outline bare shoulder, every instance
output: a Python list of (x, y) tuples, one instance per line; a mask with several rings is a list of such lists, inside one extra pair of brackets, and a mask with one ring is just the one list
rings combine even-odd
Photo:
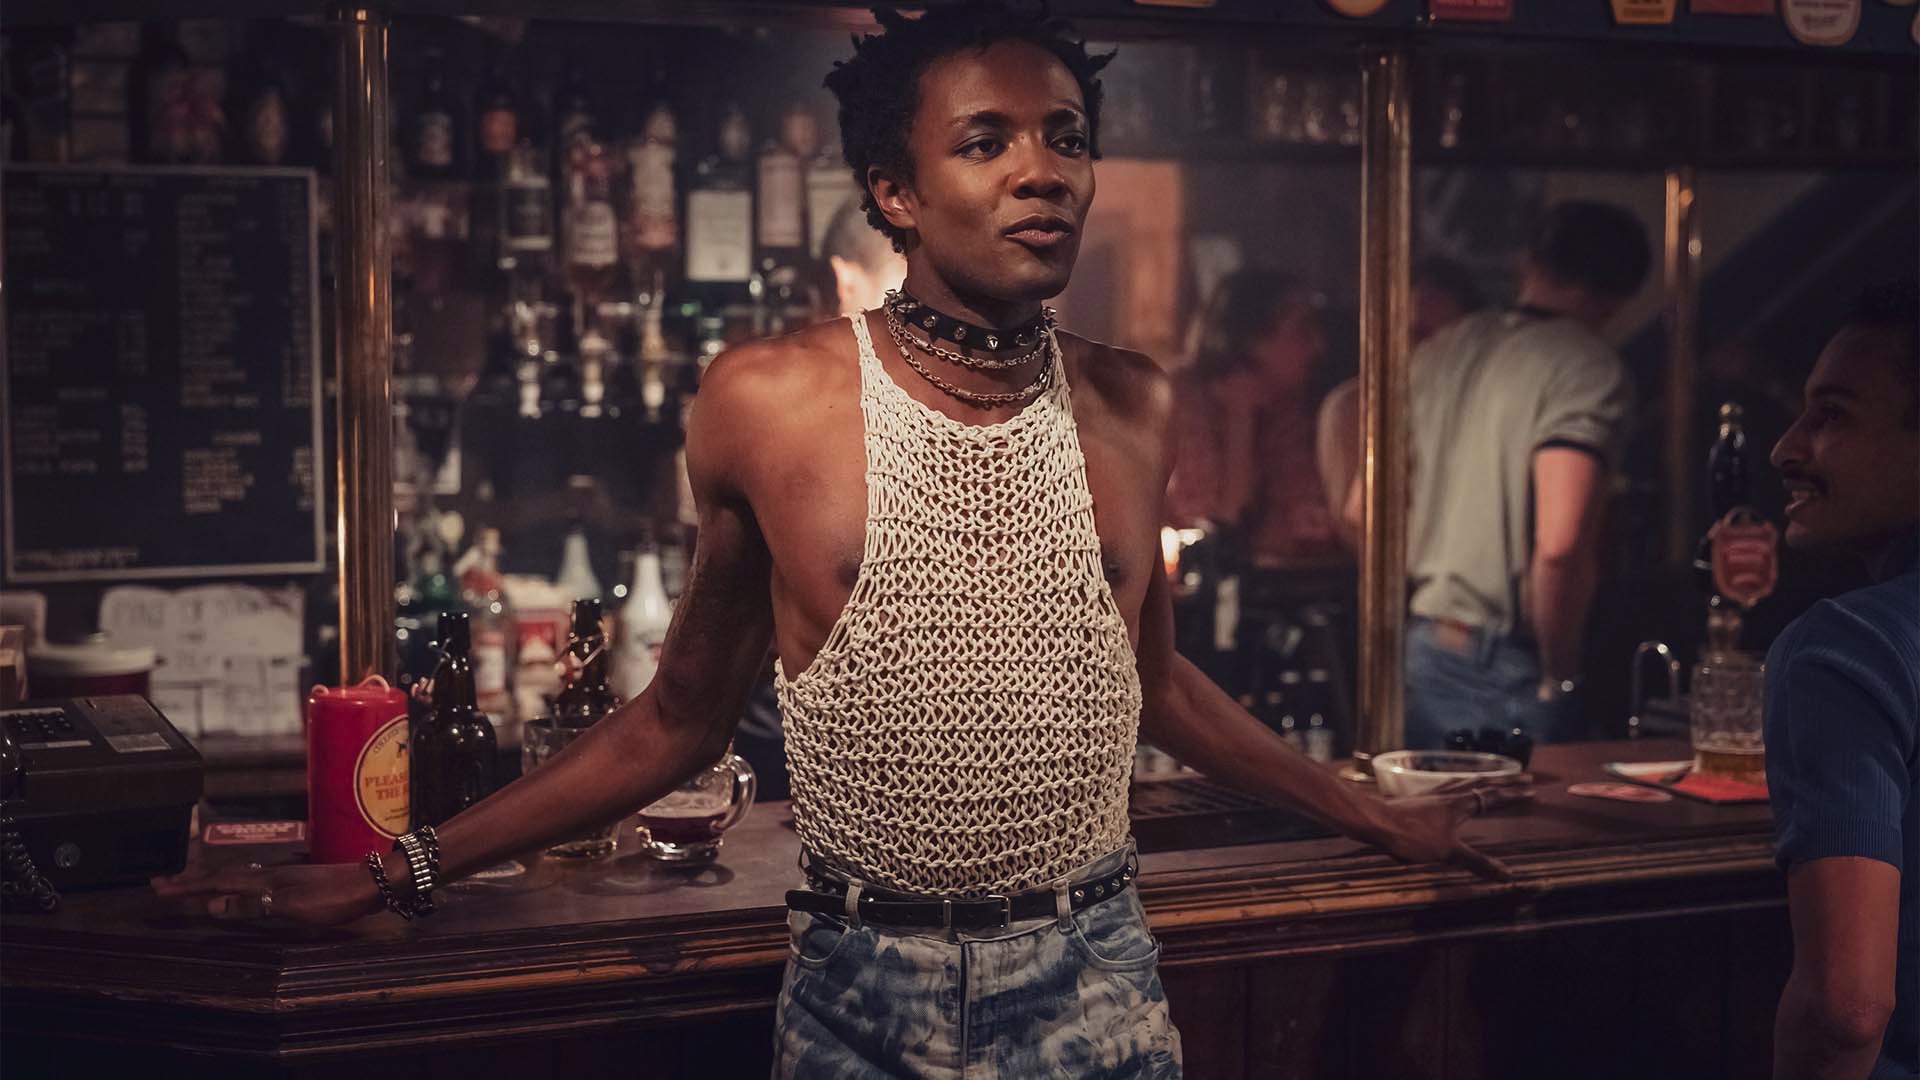
[[(750, 341), (729, 348), (713, 360), (702, 378), (695, 404), (696, 416), (730, 421), (756, 419), (760, 410), (790, 411), (797, 402), (788, 396), (831, 380), (847, 363), (852, 341), (838, 322), (814, 325), (779, 337)], [(835, 328), (847, 339), (846, 349), (836, 349)]]
[(1148, 355), (1063, 332), (1057, 333), (1071, 382), (1077, 391), (1091, 390), (1101, 406), (1118, 420), (1163, 433), (1170, 425), (1175, 410), (1175, 386), (1173, 377)]
[(858, 370), (851, 334), (840, 319), (777, 337), (746, 342), (726, 350), (713, 360), (703, 376), (686, 426), (689, 470), (725, 475), (757, 454), (777, 449), (789, 440), (802, 439), (852, 386), (856, 409)]

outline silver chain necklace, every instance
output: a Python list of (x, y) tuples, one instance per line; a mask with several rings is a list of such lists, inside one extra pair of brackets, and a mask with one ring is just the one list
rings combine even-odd
[(938, 389), (963, 402), (977, 407), (990, 408), (1027, 401), (1046, 389), (1051, 384), (1053, 365), (1050, 361), (1042, 366), (1032, 381), (1024, 387), (1011, 392), (980, 392), (963, 389), (939, 377), (920, 362), (913, 354), (911, 339), (903, 327), (893, 320), (888, 318), (888, 328), (905, 362), (923, 378)]
[(1005, 370), (1018, 367), (1042, 355), (1048, 346), (1048, 332), (1053, 326), (1053, 312), (1051, 308), (1043, 308), (1042, 327), (1032, 348), (1004, 357), (988, 355), (971, 355), (940, 346), (930, 335), (924, 336), (912, 332), (906, 320), (901, 317), (900, 309), (903, 305), (898, 293), (891, 293), (881, 308), (891, 331), (907, 330), (913, 343), (923, 351), (955, 365), (978, 370)]

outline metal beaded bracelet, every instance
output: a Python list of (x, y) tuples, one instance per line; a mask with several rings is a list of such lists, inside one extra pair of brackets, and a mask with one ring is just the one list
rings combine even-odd
[(430, 900), (418, 896), (404, 900), (396, 895), (387, 877), (379, 853), (370, 851), (363, 857), (385, 907), (404, 919), (411, 920), (419, 916), (433, 913), (434, 908)]
[(431, 894), (441, 884), (437, 840), (429, 825), (400, 836), (394, 844), (394, 850), (405, 857), (410, 870), (409, 883), (416, 904), (423, 905), (429, 913), (433, 908)]
[(430, 825), (424, 825), (408, 835), (416, 839), (424, 850), (433, 885), (429, 888), (436, 888), (442, 883), (440, 875), (441, 860), (436, 830)]

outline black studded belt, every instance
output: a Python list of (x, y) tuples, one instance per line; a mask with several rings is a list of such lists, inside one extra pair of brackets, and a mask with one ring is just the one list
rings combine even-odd
[[(948, 899), (870, 887), (862, 887), (856, 906), (859, 919), (886, 926), (973, 931), (1002, 929), (1015, 922), (1057, 916), (1055, 888), (1035, 888), (1008, 895), (995, 894), (980, 898)], [(848, 883), (813, 865), (807, 868), (811, 888), (786, 892), (786, 902), (790, 910), (845, 917)], [(1115, 897), (1132, 885), (1137, 875), (1137, 857), (1130, 852), (1123, 866), (1107, 875), (1070, 882), (1066, 889), (1069, 906), (1073, 912)]]

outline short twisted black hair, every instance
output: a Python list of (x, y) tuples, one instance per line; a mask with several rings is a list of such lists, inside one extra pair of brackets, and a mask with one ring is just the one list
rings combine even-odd
[(844, 158), (860, 188), (867, 221), (891, 240), (896, 250), (905, 252), (906, 233), (886, 220), (874, 202), (866, 177), (872, 167), (906, 183), (912, 180), (912, 169), (907, 147), (912, 118), (918, 106), (918, 78), (934, 60), (962, 51), (984, 49), (999, 42), (1020, 41), (1039, 46), (1061, 61), (1079, 84), (1087, 117), (1089, 154), (1099, 158), (1097, 135), (1102, 89), (1098, 75), (1114, 54), (1091, 54), (1069, 24), (1040, 12), (1014, 12), (1000, 0), (970, 0), (964, 3), (934, 8), (911, 20), (889, 6), (872, 9), (882, 32), (853, 37), (854, 56), (836, 63), (823, 82), (836, 97)]

